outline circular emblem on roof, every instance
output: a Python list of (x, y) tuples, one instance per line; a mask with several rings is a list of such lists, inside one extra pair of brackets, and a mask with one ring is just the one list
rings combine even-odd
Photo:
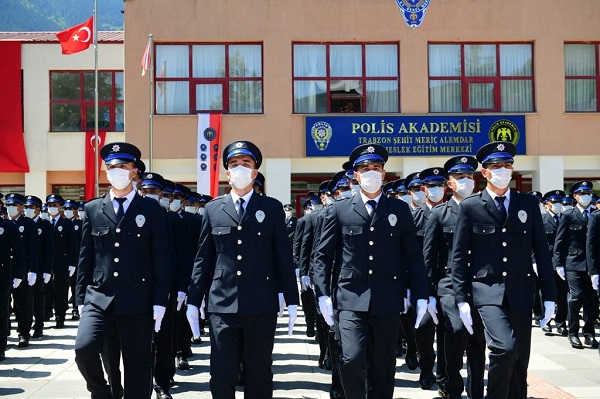
[(112, 150), (113, 152), (117, 152), (120, 151), (120, 146), (117, 144), (116, 144), (112, 146)]
[(439, 174), (439, 170), (438, 169), (434, 169), (433, 172), (436, 176), (437, 175)]
[(492, 124), (489, 130), (489, 135), (490, 141), (506, 141), (510, 142), (515, 145), (519, 142), (519, 130), (515, 123), (509, 120), (501, 119)]
[(243, 147), (243, 143), (239, 142), (237, 143), (236, 143), (235, 147), (237, 148), (241, 148)]
[[(207, 141), (211, 141), (217, 138), (217, 133), (215, 129), (211, 127), (209, 127), (204, 130), (204, 137)], [(237, 143), (240, 144), (242, 143)]]
[(463, 163), (467, 163), (468, 159), (465, 157), (463, 157), (459, 160)]
[(371, 146), (370, 145), (367, 149), (367, 152), (372, 153), (376, 152), (375, 151), (375, 148)]
[(149, 179), (152, 179), (153, 177), (153, 176), (150, 172), (149, 175), (148, 173), (146, 177)]

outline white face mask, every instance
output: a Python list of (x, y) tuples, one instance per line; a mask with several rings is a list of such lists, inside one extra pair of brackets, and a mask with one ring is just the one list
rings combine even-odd
[(169, 208), (170, 201), (169, 198), (164, 197), (162, 198), (161, 198), (159, 202), (161, 206), (162, 206), (166, 209), (170, 209)]
[(454, 190), (457, 194), (459, 196), (463, 198), (465, 198), (471, 195), (473, 191), (474, 187), (474, 180), (466, 177), (465, 177), (458, 180), (455, 180), (456, 189)]
[(569, 210), (572, 210), (573, 208), (573, 206), (571, 205), (565, 205), (562, 207), (562, 211), (563, 213)]
[(587, 207), (590, 203), (592, 198), (591, 195), (586, 194), (584, 195), (579, 195), (577, 199), (578, 203), (583, 207)]
[(422, 191), (419, 191), (415, 192), (411, 192), (412, 194), (412, 202), (413, 202), (415, 206), (420, 207), (424, 205), (426, 201), (426, 197), (424, 192)]
[(72, 210), (64, 210), (64, 216), (68, 219), (72, 219), (74, 216), (74, 211)]
[(26, 208), (25, 210), (24, 208), (24, 215), (29, 218), (31, 219), (35, 218), (35, 209), (30, 208)]
[(205, 208), (199, 208), (198, 211), (198, 212), (202, 217), (205, 213)]
[(145, 197), (148, 198), (152, 199), (158, 202), (159, 202), (159, 198), (158, 194), (146, 194)]
[(252, 169), (246, 167), (241, 165), (240, 165), (228, 170), (230, 171), (230, 181), (232, 185), (236, 188), (241, 189), (248, 187), (253, 181), (252, 176)]
[(443, 187), (430, 187), (432, 188), (428, 188), (429, 195), (428, 193), (427, 197), (431, 202), (436, 203), (442, 200), (444, 194), (445, 188)]
[(351, 195), (353, 196), (357, 195), (360, 191), (360, 186), (358, 185), (353, 185), (351, 191)]
[(41, 212), (40, 214), (40, 218), (44, 220), (49, 220), (49, 214), (46, 212)]
[(59, 212), (59, 208), (57, 207), (48, 207), (48, 211), (51, 217), (55, 217)]
[(349, 190), (341, 192), (341, 198), (351, 198), (353, 194), (352, 191)]
[(78, 214), (80, 219), (83, 220), (85, 217), (85, 213), (87, 212), (83, 211), (79, 211)]
[(373, 170), (359, 173), (360, 179), (360, 186), (365, 192), (373, 194), (380, 190), (382, 185), (382, 173), (377, 171)]
[(293, 214), (293, 212), (291, 211), (286, 211), (285, 213), (287, 218), (291, 218)]
[(18, 208), (17, 206), (9, 205), (7, 207), (7, 211), (8, 215), (11, 219), (16, 217), (18, 214)]
[(562, 211), (562, 204), (558, 203), (552, 203), (551, 206), (551, 212), (555, 214), (560, 214)]
[(398, 198), (408, 204), (410, 204), (411, 200), (411, 196), (408, 194), (406, 194), (399, 197), (401, 198)]
[(131, 181), (129, 177), (130, 170), (119, 168), (115, 168), (107, 170), (107, 178), (111, 186), (118, 190), (124, 189), (128, 186)]
[(488, 172), (492, 175), (488, 179), (492, 185), (500, 189), (506, 188), (510, 183), (512, 176), (512, 170), (505, 168), (501, 168), (497, 169), (488, 169)]
[(185, 208), (184, 208), (187, 213), (196, 214), (196, 207), (194, 206), (185, 206)]
[(177, 212), (180, 210), (181, 206), (181, 200), (177, 199), (173, 199), (169, 206), (169, 209), (173, 212)]
[(316, 204), (318, 203), (312, 203), (312, 211), (317, 211), (322, 209), (323, 207), (324, 206), (320, 203)]
[(327, 197), (325, 201), (326, 203), (326, 205), (330, 205), (334, 203), (334, 202), (333, 198), (329, 197)]

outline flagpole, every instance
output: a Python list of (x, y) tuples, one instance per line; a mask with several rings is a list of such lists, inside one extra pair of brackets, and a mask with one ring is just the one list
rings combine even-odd
[(150, 73), (149, 82), (149, 96), (150, 100), (149, 111), (149, 170), (153, 172), (153, 131), (154, 95), (153, 90), (154, 76), (154, 69), (153, 38), (153, 34), (149, 34), (149, 40), (150, 62), (149, 69)]
[(97, 25), (97, 0), (94, 0), (94, 13), (93, 11), (94, 18), (93, 22), (94, 38), (94, 56), (95, 60), (94, 71), (94, 106), (95, 124), (94, 128), (95, 133), (94, 140), (94, 178), (95, 183), (94, 187), (95, 197), (99, 197), (99, 169), (98, 164), (99, 148), (99, 129), (98, 112), (99, 114), (98, 105), (98, 48)]

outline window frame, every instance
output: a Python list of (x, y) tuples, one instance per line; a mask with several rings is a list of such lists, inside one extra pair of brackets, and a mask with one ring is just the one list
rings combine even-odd
[[(430, 113), (532, 113), (536, 112), (535, 79), (535, 54), (534, 42), (530, 41), (514, 42), (447, 42), (429, 41), (427, 45), (428, 103)], [(521, 45), (525, 44), (531, 47), (531, 76), (501, 76), (501, 66), (500, 47), (504, 45)], [(465, 70), (466, 70), (465, 59), (465, 46), (472, 45), (491, 45), (495, 46), (496, 64), (496, 74), (493, 76), (467, 76)], [(430, 75), (430, 66), (431, 58), (430, 45), (452, 45), (460, 47), (460, 56), (461, 76), (434, 76)], [(431, 81), (456, 81), (460, 82), (461, 88), (461, 104), (462, 110), (458, 112), (448, 111), (431, 111)], [(532, 110), (528, 111), (502, 111), (502, 81), (524, 80), (531, 81)], [(469, 108), (469, 84), (473, 83), (492, 83), (494, 86), (494, 107), (490, 109), (486, 108)]]
[[(84, 132), (94, 128), (87, 129), (87, 107), (95, 107), (95, 99), (85, 99), (85, 74), (89, 73), (94, 74), (95, 70), (49, 70), (49, 133), (63, 133)], [(103, 107), (108, 106), (110, 115), (110, 124), (108, 128), (99, 130), (104, 130), (112, 132), (125, 132), (124, 112), (125, 100), (125, 92), (124, 90), (125, 76), (124, 70), (111, 69), (99, 70), (98, 73), (111, 73), (111, 100), (98, 100), (98, 107)], [(54, 104), (78, 104), (80, 109), (81, 122), (80, 130), (54, 130), (52, 109)], [(61, 73), (79, 73), (79, 89), (80, 87), (79, 99), (63, 100), (54, 100), (52, 90), (52, 75)], [(116, 99), (116, 73), (123, 73), (123, 88), (122, 99)], [(120, 103), (123, 107), (123, 130), (116, 130), (116, 108)]]
[[(400, 45), (398, 41), (367, 41), (363, 42), (343, 41), (336, 42), (296, 41), (292, 41), (291, 46), (291, 63), (292, 91), (291, 95), (292, 113), (298, 115), (309, 115), (318, 114), (318, 112), (314, 113), (297, 112), (295, 109), (295, 82), (300, 81), (313, 81), (317, 80), (326, 82), (326, 89), (325, 93), (327, 101), (327, 109), (326, 113), (338, 113), (332, 111), (331, 101), (332, 102), (330, 86), (332, 81), (347, 80), (361, 80), (364, 94), (352, 97), (354, 99), (360, 99), (361, 108), (356, 113), (366, 113), (367, 97), (367, 81), (397, 81), (398, 103), (398, 110), (392, 113), (401, 113), (400, 60)], [(324, 77), (296, 77), (294, 74), (295, 61), (294, 52), (296, 45), (321, 45), (325, 46), (325, 55), (326, 69)], [(338, 45), (357, 45), (361, 46), (361, 60), (362, 76), (358, 77), (338, 77), (330, 75), (331, 66), (330, 63), (330, 46), (336, 46)], [(392, 45), (396, 46), (398, 71), (396, 77), (367, 76), (366, 47), (369, 45)], [(390, 114), (389, 110), (382, 112), (369, 112), (369, 114)]]
[[(591, 114), (596, 113), (600, 113), (600, 41), (588, 41), (584, 42), (563, 42), (563, 53), (565, 57), (564, 62), (567, 63), (565, 51), (567, 45), (592, 45), (594, 46), (596, 74), (587, 76), (575, 75), (567, 76), (565, 67), (565, 99), (565, 113), (571, 114), (576, 113), (586, 113)], [(595, 80), (596, 94), (596, 111), (583, 111), (579, 110), (575, 111), (568, 111), (567, 108), (566, 80)]]
[[(202, 113), (210, 113), (214, 114), (218, 113), (234, 115), (261, 115), (265, 114), (264, 105), (264, 42), (245, 42), (154, 42), (153, 54), (156, 54), (156, 50), (158, 46), (165, 46), (176, 45), (188, 47), (188, 77), (159, 77), (160, 70), (157, 64), (156, 56), (152, 61), (153, 63), (154, 88), (153, 86), (154, 95), (153, 114), (158, 115), (186, 115)], [(224, 67), (225, 71), (225, 76), (221, 78), (214, 77), (206, 78), (193, 77), (193, 46), (207, 45), (224, 46), (225, 50), (225, 63)], [(260, 106), (261, 112), (253, 113), (233, 113), (229, 112), (229, 83), (237, 81), (257, 81), (261, 82), (261, 102)], [(261, 62), (261, 73), (260, 77), (229, 77), (229, 46), (247, 45), (260, 46)], [(188, 104), (189, 112), (187, 114), (175, 113), (157, 113), (157, 97), (156, 92), (158, 85), (162, 82), (178, 82), (188, 82)], [(208, 110), (198, 109), (196, 105), (196, 86), (200, 84), (220, 84), (222, 87), (223, 99), (222, 110)]]

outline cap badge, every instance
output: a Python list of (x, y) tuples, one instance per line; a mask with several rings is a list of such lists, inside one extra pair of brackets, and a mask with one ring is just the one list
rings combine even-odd
[(141, 228), (145, 223), (145, 216), (140, 214), (136, 216), (135, 221), (137, 225), (137, 226)]
[(465, 157), (463, 157), (459, 160), (463, 163), (467, 163), (468, 159)]
[(527, 216), (528, 218), (527, 212), (523, 210), (520, 210), (518, 213), (518, 217), (521, 222), (524, 223), (527, 221)]
[(14, 194), (10, 194), (9, 196), (10, 198), (14, 198)]
[(255, 215), (256, 218), (259, 223), (262, 223), (265, 217), (265, 213), (261, 210), (258, 210)]
[(557, 190), (555, 193), (558, 195), (561, 193)]
[(499, 151), (504, 151), (505, 148), (504, 144), (499, 144), (498, 143), (497, 148)]
[(585, 182), (582, 182), (582, 185), (585, 186), (587, 185), (587, 182), (583, 181)]
[(146, 177), (149, 179), (152, 179), (153, 177), (153, 175), (149, 173), (149, 175), (148, 173)]
[(243, 147), (243, 143), (241, 142), (237, 142), (239, 143), (236, 143), (235, 147), (238, 148), (238, 149)]
[(391, 226), (394, 227), (396, 225), (397, 221), (397, 216), (395, 214), (391, 214), (388, 216), (388, 220)]
[(32, 196), (27, 196), (28, 201), (29, 200), (32, 199)]
[(375, 148), (373, 146), (369, 146), (367, 149), (368, 154), (369, 153), (373, 153), (375, 152)]
[(112, 146), (112, 151), (115, 152), (119, 152), (120, 150), (120, 146), (117, 144), (116, 144)]
[(439, 170), (438, 169), (434, 169), (433, 171), (434, 175), (438, 175), (439, 174)]

